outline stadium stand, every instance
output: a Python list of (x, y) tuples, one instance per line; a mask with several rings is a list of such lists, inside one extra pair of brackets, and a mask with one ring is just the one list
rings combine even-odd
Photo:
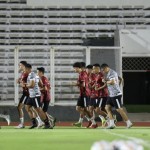
[[(64, 38), (72, 39), (74, 41), (68, 43), (71, 45), (82, 45), (83, 43), (81, 36), (76, 36), (77, 33), (81, 35), (84, 30), (87, 33), (84, 35), (86, 38), (91, 37), (101, 37), (105, 29), (105, 36), (114, 36), (114, 32), (116, 29), (118, 23), (119, 28), (142, 29), (149, 29), (149, 24), (148, 26), (150, 14), (147, 7), (146, 9), (144, 6), (122, 6), (122, 8), (117, 6), (108, 7), (106, 6), (87, 6), (83, 7), (79, 6), (74, 7), (70, 6), (63, 7), (59, 6), (39, 7), (35, 7), (27, 6), (25, 1), (2, 0), (0, 7), (1, 12), (0, 17), (0, 24), (1, 32), (0, 30), (1, 43), (5, 43), (6, 36), (8, 41), (7, 44), (12, 45), (18, 43), (18, 45), (30, 44), (34, 41), (28, 40), (31, 36), (33, 40), (40, 39), (39, 41), (35, 42), (35, 44), (45, 45), (56, 45), (58, 40), (59, 45), (63, 45), (67, 43), (67, 40), (64, 40)], [(51, 36), (52, 41), (50, 43), (48, 38), (49, 32), (53, 33), (57, 36)], [(37, 33), (45, 34), (45, 40), (43, 40), (43, 36), (32, 36)], [(69, 37), (64, 35), (71, 31), (71, 35)], [(22, 32), (23, 33), (27, 33), (29, 36), (23, 36)], [(15, 38), (17, 40), (11, 40)], [(16, 37), (21, 37), (21, 39), (19, 38)], [(6, 28), (6, 24), (8, 25)], [(93, 36), (90, 35), (93, 34)]]
[[(114, 38), (114, 31), (118, 29), (150, 29), (150, 8), (143, 5), (138, 6), (130, 5), (125, 5), (121, 7), (117, 6), (80, 6), (50, 6), (44, 7), (32, 6), (28, 6), (26, 0), (0, 0), (0, 45), (9, 46), (19, 46), (24, 45), (31, 46), (29, 45), (42, 46), (70, 45), (74, 46), (85, 45), (89, 45), (84, 41), (90, 41), (103, 38)], [(72, 99), (72, 93), (77, 93), (77, 89), (72, 89), (65, 86), (68, 85), (68, 82), (76, 79), (76, 75), (72, 74), (72, 69), (71, 65), (76, 61), (85, 61), (85, 50), (78, 51), (77, 49), (71, 50), (67, 49), (63, 51), (56, 50), (55, 55), (55, 63), (56, 93), (56, 101), (61, 100)], [(0, 94), (2, 100), (10, 100), (14, 95), (13, 91), (14, 85), (14, 70), (12, 69), (14, 66), (14, 49), (7, 49), (7, 50), (0, 48), (0, 73), (1, 84), (0, 85), (2, 89)], [(35, 67), (43, 64), (47, 71), (47, 75), (51, 74), (50, 73), (50, 67), (47, 66), (49, 65), (50, 53), (48, 49), (41, 50), (46, 53), (32, 49), (28, 50), (24, 49), (19, 54), (19, 60), (25, 59), (33, 64)], [(8, 79), (11, 79), (7, 82), (4, 82)], [(97, 45), (101, 43), (96, 42)], [(7, 94), (1, 94), (3, 93), (9, 93)], [(5, 74), (7, 71), (7, 75)]]

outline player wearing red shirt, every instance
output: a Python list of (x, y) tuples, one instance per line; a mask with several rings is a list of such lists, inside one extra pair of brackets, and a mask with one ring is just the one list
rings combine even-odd
[(80, 114), (79, 122), (72, 124), (79, 127), (81, 127), (82, 126), (83, 118), (86, 114), (87, 117), (89, 117), (89, 112), (86, 110), (88, 110), (89, 102), (90, 90), (88, 86), (88, 76), (85, 70), (85, 66), (83, 69), (83, 66), (81, 62), (78, 62), (74, 63), (73, 67), (75, 72), (78, 73), (79, 73), (79, 77), (78, 78), (77, 83), (75, 83), (76, 87), (77, 85), (80, 91), (80, 95), (77, 102), (76, 109)]
[(103, 110), (105, 107), (108, 96), (108, 90), (106, 84), (105, 84), (102, 82), (104, 77), (102, 73), (100, 71), (100, 65), (98, 64), (94, 64), (93, 67), (93, 71), (95, 74), (95, 83), (94, 88), (95, 92), (99, 92), (96, 94), (98, 94), (97, 101), (96, 99), (94, 103), (95, 111), (99, 116), (102, 122), (102, 126), (103, 128), (106, 122), (105, 118), (103, 118), (107, 116), (104, 110), (103, 112)]
[(47, 77), (44, 76), (45, 68), (41, 67), (39, 68), (37, 68), (37, 74), (40, 78), (43, 84), (44, 85), (40, 88), (41, 94), (41, 98), (42, 108), (44, 112), (49, 119), (51, 123), (51, 124), (54, 128), (56, 120), (56, 119), (50, 115), (49, 115), (47, 111), (48, 111), (49, 104), (51, 99), (50, 94), (50, 88), (51, 90), (50, 82)]
[(89, 110), (92, 117), (91, 120), (92, 122), (90, 126), (88, 127), (93, 128), (97, 128), (98, 126), (95, 121), (95, 114), (94, 107), (94, 103), (98, 98), (98, 91), (95, 90), (96, 76), (93, 72), (93, 70), (91, 74), (89, 77), (89, 88), (91, 89), (90, 102)]
[(25, 65), (28, 63), (25, 61), (20, 61), (19, 66), (19, 70), (23, 72), (22, 73), (20, 77), (17, 81), (17, 82), (22, 88), (22, 95), (19, 101), (19, 103), (17, 107), (20, 120), (20, 124), (15, 128), (24, 128), (24, 117), (23, 108), (27, 101), (29, 95), (28, 90), (26, 87), (23, 87), (24, 82), (25, 83), (27, 83), (28, 72), (27, 74), (25, 70)]

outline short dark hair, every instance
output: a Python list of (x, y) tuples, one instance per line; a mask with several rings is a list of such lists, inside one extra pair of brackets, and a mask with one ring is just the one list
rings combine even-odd
[(25, 66), (27, 63), (26, 61), (21, 61), (19, 62)]
[(31, 69), (32, 67), (32, 65), (30, 64), (26, 64), (25, 67)]
[(81, 63), (81, 67), (84, 67), (85, 69), (86, 66), (85, 62), (79, 62)]
[(36, 69), (44, 74), (45, 70), (45, 68), (44, 67), (40, 67), (38, 68)]
[(100, 64), (97, 63), (92, 66), (96, 67), (99, 67), (100, 69)]
[(73, 65), (73, 67), (76, 67), (81, 68), (82, 67), (80, 62), (75, 62)]
[(92, 69), (93, 67), (93, 65), (87, 65), (86, 68), (88, 69)]
[(104, 63), (104, 64), (101, 65), (101, 67), (102, 69), (110, 66), (108, 66), (108, 65)]

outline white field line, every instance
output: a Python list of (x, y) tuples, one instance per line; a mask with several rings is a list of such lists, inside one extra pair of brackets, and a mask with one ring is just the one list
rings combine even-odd
[[(141, 144), (147, 147), (148, 148), (150, 148), (150, 143), (149, 142), (139, 138), (129, 136), (123, 135), (125, 134), (120, 134), (109, 131), (112, 129), (108, 130), (110, 129), (107, 129), (103, 130), (103, 131), (109, 134), (113, 135), (127, 139), (132, 140), (139, 144)], [(113, 131), (114, 131), (114, 130), (113, 129)]]

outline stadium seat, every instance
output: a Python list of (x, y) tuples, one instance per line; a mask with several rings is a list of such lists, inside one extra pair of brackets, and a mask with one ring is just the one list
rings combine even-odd
[[(41, 7), (33, 7), (26, 4), (26, 0), (22, 1), (18, 0), (1, 0), (0, 3), (0, 44), (4, 46), (12, 46), (11, 49), (5, 50), (0, 49), (0, 58), (2, 58), (0, 61), (0, 71), (3, 75), (0, 75), (0, 79), (3, 79), (4, 72), (9, 73), (5, 80), (11, 79), (10, 86), (12, 86), (13, 80), (9, 75), (10, 74), (11, 76), (14, 70), (11, 69), (14, 64), (14, 55), (13, 51), (16, 45), (39, 46), (43, 46), (47, 45), (51, 46), (66, 45), (78, 45), (78, 46), (83, 44), (83, 38), (90, 38), (107, 37), (114, 36), (114, 32), (117, 28), (117, 24), (120, 28), (133, 29), (149, 29), (150, 19), (149, 9), (142, 5), (134, 5), (128, 4), (120, 7), (116, 5), (110, 6), (102, 5), (92, 6), (88, 5), (82, 6), (57, 6), (55, 3), (53, 6)], [(76, 61), (83, 61), (85, 55), (83, 51), (75, 50), (69, 51), (65, 51), (61, 52), (56, 50), (55, 53), (55, 58), (56, 72), (56, 76), (60, 81), (62, 77), (62, 84), (68, 84), (64, 79), (66, 76), (67, 71), (68, 73), (68, 78), (75, 78), (69, 74), (69, 73), (72, 68), (72, 64)], [(38, 51), (35, 53), (34, 49), (31, 49), (31, 53), (26, 49), (21, 49), (19, 53), (19, 59), (23, 59), (26, 58), (30, 63), (30, 61), (36, 66), (43, 64), (46, 68), (49, 74), (50, 68), (45, 66), (50, 65), (50, 61), (45, 61), (45, 59), (50, 58), (50, 53), (43, 48), (43, 49), (46, 54), (41, 55), (43, 54)], [(61, 92), (67, 92), (68, 89), (65, 86), (64, 89), (57, 89)], [(2, 68), (7, 65), (7, 68), (3, 73)], [(61, 76), (59, 75), (61, 71), (64, 72)], [(8, 53), (6, 54), (2, 53), (5, 51)], [(34, 57), (34, 60), (29, 60)], [(40, 56), (42, 59), (38, 60)], [(56, 84), (58, 81), (56, 79)]]

